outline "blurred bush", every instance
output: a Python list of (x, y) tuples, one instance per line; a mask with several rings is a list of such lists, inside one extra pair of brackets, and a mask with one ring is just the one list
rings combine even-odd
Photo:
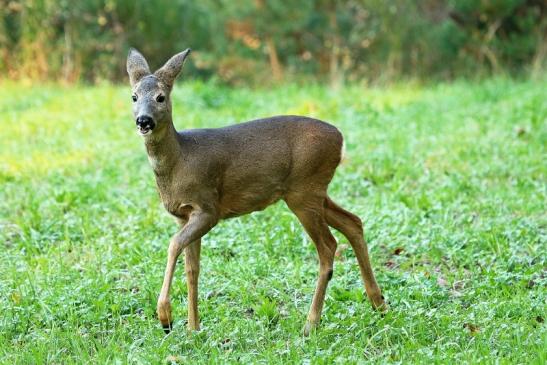
[(154, 1), (130, 0), (0, 0), (0, 71), (9, 78), (97, 82), (103, 80), (121, 81), (125, 79), (125, 56), (129, 46), (134, 46), (145, 54), (153, 68), (159, 66), (174, 53), (188, 47), (194, 48), (192, 76), (206, 78), (214, 77), (229, 84), (260, 84), (299, 77), (307, 77), (338, 84), (348, 80), (389, 80), (402, 77), (443, 78), (474, 75), (478, 73), (535, 71), (543, 72), (547, 52), (547, 6), (545, 0), (348, 0), (344, 1), (322, 0), (293, 2), (278, 0), (158, 0)]

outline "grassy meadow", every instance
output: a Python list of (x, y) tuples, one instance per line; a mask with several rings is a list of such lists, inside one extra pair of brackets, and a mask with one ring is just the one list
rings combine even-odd
[(546, 180), (547, 164), (547, 79), (521, 81), (500, 78), (477, 82), (458, 82), (427, 86), (408, 82), (378, 89), (351, 85), (335, 91), (323, 86), (286, 86), (262, 90), (226, 88), (206, 83), (180, 81), (173, 93), (176, 128), (217, 127), (274, 114), (310, 115), (336, 124), (346, 137), (347, 157), (331, 184), (330, 196), (363, 219), (376, 276), (392, 309), (384, 316), (373, 311), (365, 296), (354, 254), (338, 233), (339, 249), (319, 331), (306, 338), (301, 334), (317, 277), (316, 249), (282, 201), (262, 212), (222, 222), (203, 240), (199, 300), (202, 330), (191, 334), (186, 331), (186, 289), (182, 256), (171, 294), (175, 322), (172, 334), (164, 335), (154, 313), (163, 275), (169, 238), (177, 230), (174, 222), (161, 205), (142, 142), (130, 115), (131, 97), (129, 86), (28, 86), (3, 81), (0, 90), (0, 364), (212, 363), (347, 364), (358, 363), (500, 363), (545, 364), (547, 360)]

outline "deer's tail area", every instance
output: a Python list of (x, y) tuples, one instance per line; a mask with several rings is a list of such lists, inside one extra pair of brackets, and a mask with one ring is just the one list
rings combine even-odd
[(346, 159), (347, 161), (346, 150), (346, 146), (345, 139), (342, 139), (342, 143), (340, 155), (340, 165), (345, 163)]

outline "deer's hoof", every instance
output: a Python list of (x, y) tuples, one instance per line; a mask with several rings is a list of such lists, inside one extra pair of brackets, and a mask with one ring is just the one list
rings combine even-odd
[(304, 336), (308, 337), (311, 333), (316, 331), (319, 326), (319, 322), (312, 322), (308, 320), (305, 325), (303, 331)]
[(200, 326), (198, 322), (198, 324), (191, 324), (190, 322), (187, 326), (187, 330), (190, 332), (198, 332), (200, 330)]
[(173, 323), (171, 312), (171, 306), (169, 301), (159, 301), (157, 307), (157, 312), (158, 318), (163, 328), (165, 333), (167, 334), (171, 331), (172, 327), (172, 321)]
[(164, 330), (165, 334), (169, 334), (171, 332), (172, 326), (171, 328), (171, 323), (167, 323), (169, 324), (162, 324), (163, 332)]
[(385, 301), (383, 295), (382, 296), (381, 294), (374, 298), (371, 298), (371, 302), (374, 309), (384, 314), (389, 310), (389, 306), (388, 305)]

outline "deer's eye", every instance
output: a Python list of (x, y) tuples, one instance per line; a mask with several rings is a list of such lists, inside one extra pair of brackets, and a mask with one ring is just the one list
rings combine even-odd
[(132, 97), (133, 102), (136, 102), (137, 100), (138, 99), (136, 94), (133, 94)]
[(165, 101), (165, 97), (162, 95), (158, 95), (156, 99), (157, 102), (161, 103)]

